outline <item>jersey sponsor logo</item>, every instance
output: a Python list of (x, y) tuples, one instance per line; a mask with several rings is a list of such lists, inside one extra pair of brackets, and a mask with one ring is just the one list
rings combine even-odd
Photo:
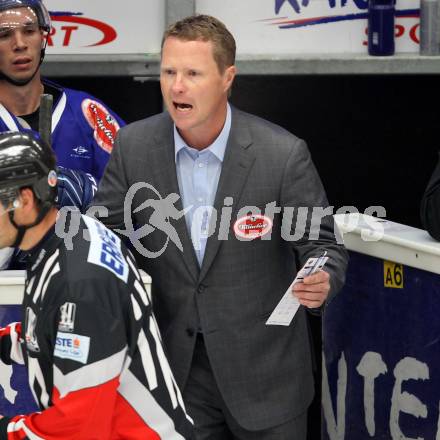
[(85, 364), (87, 363), (89, 353), (90, 343), (90, 337), (86, 336), (69, 333), (66, 333), (58, 331), (55, 343), (54, 356), (59, 358), (68, 359)]
[(25, 339), (26, 345), (28, 350), (34, 352), (39, 352), (40, 348), (35, 334), (35, 328), (37, 323), (37, 319), (36, 315), (30, 307), (27, 307), (25, 317)]
[(66, 302), (60, 309), (60, 319), (58, 327), (58, 330), (64, 332), (71, 332), (74, 330), (74, 326), (76, 311), (76, 304), (71, 302)]
[(87, 262), (106, 268), (113, 273), (120, 279), (126, 283), (128, 279), (129, 266), (123, 256), (121, 249), (121, 241), (118, 237), (99, 222), (87, 216), (82, 216), (90, 231), (90, 247)]
[(79, 158), (86, 159), (90, 159), (91, 157), (90, 153), (89, 155), (89, 150), (83, 146), (80, 145), (73, 148), (72, 147), (72, 151), (75, 152), (69, 156)]
[(272, 228), (272, 222), (270, 218), (259, 214), (249, 215), (239, 218), (235, 223), (233, 227), (234, 232), (237, 236), (241, 238), (250, 240), (264, 236), (270, 232)]
[(81, 105), (83, 113), (87, 121), (94, 132), (94, 138), (98, 145), (105, 151), (110, 154), (113, 148), (114, 141), (117, 133), (120, 127), (116, 120), (103, 105), (96, 101), (89, 99), (84, 99)]

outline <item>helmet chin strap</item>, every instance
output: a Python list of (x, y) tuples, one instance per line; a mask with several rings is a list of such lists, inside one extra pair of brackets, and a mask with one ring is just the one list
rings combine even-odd
[(6, 81), (14, 86), (21, 87), (26, 85), (30, 83), (37, 73), (40, 67), (40, 64), (36, 69), (35, 71), (29, 78), (21, 80), (15, 80), (12, 78), (6, 75), (2, 72), (0, 72), (0, 80), (4, 80)]
[(39, 213), (37, 217), (34, 222), (28, 225), (19, 225), (15, 222), (14, 217), (14, 210), (9, 211), (8, 213), (11, 224), (17, 229), (17, 234), (14, 242), (12, 247), (16, 248), (19, 247), (27, 230), (39, 224), (44, 218), (47, 214), (51, 208), (51, 204), (45, 201), (42, 205)]

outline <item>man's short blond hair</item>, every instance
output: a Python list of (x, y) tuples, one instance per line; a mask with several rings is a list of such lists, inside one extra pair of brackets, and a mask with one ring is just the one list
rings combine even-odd
[(220, 72), (223, 73), (227, 67), (234, 65), (235, 61), (236, 47), (235, 39), (223, 23), (215, 17), (208, 15), (199, 14), (190, 16), (176, 22), (168, 27), (164, 33), (162, 41), (162, 49), (166, 39), (170, 37), (174, 37), (180, 40), (187, 41), (211, 41), (213, 44), (213, 56)]

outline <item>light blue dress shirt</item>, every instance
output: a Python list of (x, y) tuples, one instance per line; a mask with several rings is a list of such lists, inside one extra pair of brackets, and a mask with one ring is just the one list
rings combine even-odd
[(184, 208), (191, 207), (185, 215), (186, 224), (190, 235), (199, 265), (202, 265), (204, 255), (209, 234), (209, 225), (214, 201), (231, 126), (231, 110), (228, 103), (225, 123), (219, 135), (211, 145), (200, 151), (188, 146), (180, 135), (175, 125), (174, 126), (175, 157), (177, 176), (182, 202)]

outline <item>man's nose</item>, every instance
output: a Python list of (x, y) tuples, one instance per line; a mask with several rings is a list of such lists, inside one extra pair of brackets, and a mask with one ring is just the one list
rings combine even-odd
[(25, 37), (21, 29), (16, 29), (13, 34), (13, 46), (14, 50), (22, 50), (26, 48), (27, 46), (27, 42)]
[(174, 78), (172, 85), (173, 92), (176, 93), (182, 93), (185, 89), (184, 79), (182, 74), (181, 73), (177, 73)]

